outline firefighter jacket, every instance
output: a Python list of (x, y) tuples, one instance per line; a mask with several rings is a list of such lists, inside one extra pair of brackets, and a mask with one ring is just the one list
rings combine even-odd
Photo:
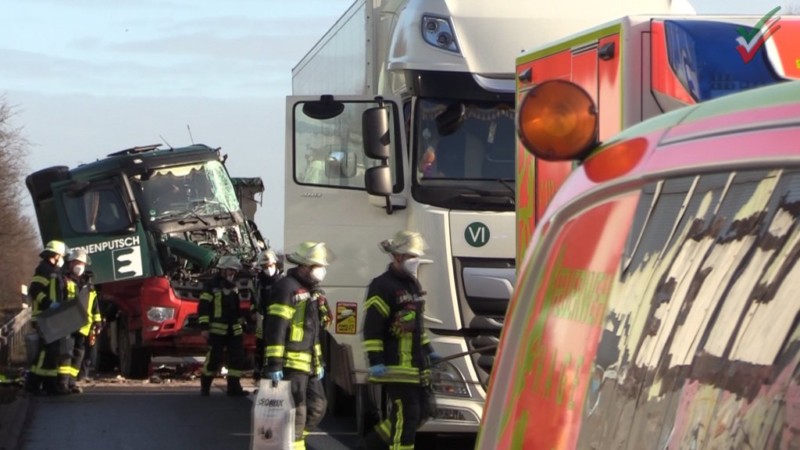
[(47, 260), (43, 259), (37, 267), (31, 282), (29, 291), (29, 295), (32, 300), (32, 321), (36, 321), (38, 316), (41, 312), (50, 308), (53, 303), (58, 303), (62, 301), (64, 297), (64, 281), (60, 269)]
[(370, 366), (384, 364), (388, 370), (380, 377), (369, 376), (368, 380), (374, 382), (428, 384), (430, 377), (430, 355), (433, 350), (423, 324), (424, 305), (423, 292), (416, 278), (397, 270), (390, 265), (387, 271), (371, 281), (368, 290), (365, 306), (365, 316), (363, 330), (363, 340)]
[(207, 330), (212, 334), (225, 336), (230, 332), (235, 336), (242, 335), (244, 330), (244, 321), (240, 308), (240, 293), (238, 287), (220, 276), (218, 276), (206, 283), (198, 307), (198, 322), (201, 330)]
[(322, 365), (322, 354), (320, 342), (321, 330), (319, 304), (312, 294), (317, 283), (302, 276), (296, 267), (288, 271), (286, 276), (273, 285), (271, 297), (267, 303), (264, 325), (265, 355), (267, 371), (273, 372), (287, 368), (311, 374), (315, 374)]
[(80, 279), (67, 273), (64, 277), (66, 290), (65, 297), (67, 301), (77, 300), (80, 291), (85, 285), (88, 290), (87, 317), (87, 322), (77, 331), (84, 336), (89, 336), (94, 326), (100, 324), (102, 320), (99, 310), (97, 299), (97, 292), (92, 284), (85, 279)]

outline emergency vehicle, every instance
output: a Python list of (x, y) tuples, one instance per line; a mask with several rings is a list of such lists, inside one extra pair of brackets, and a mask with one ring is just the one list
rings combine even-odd
[[(582, 160), (556, 194), (539, 223), (525, 257), (502, 336), (478, 442), (478, 449), (667, 448), (796, 448), (800, 440), (800, 386), (797, 375), (800, 364), (800, 183), (800, 81), (789, 81), (728, 96), (671, 112), (634, 126), (596, 148), (596, 116), (584, 112), (594, 103), (587, 93), (568, 81), (557, 80), (539, 84), (530, 94), (538, 108), (528, 116), (539, 124), (521, 131), (535, 156)], [(544, 118), (556, 109), (557, 121)]]
[[(568, 80), (582, 87), (594, 102), (599, 118), (597, 129), (599, 140), (604, 141), (624, 129), (643, 120), (682, 107), (752, 88), (800, 78), (800, 16), (779, 16), (774, 9), (765, 22), (759, 23), (760, 17), (738, 16), (672, 16), (646, 15), (626, 16), (530, 50), (516, 58), (517, 100), (520, 104), (531, 88), (548, 80)], [(558, 187), (574, 167), (571, 162), (548, 162), (545, 158), (538, 159), (526, 151), (523, 143), (518, 143), (516, 152), (517, 214), (517, 261), (521, 260), (535, 226)]]

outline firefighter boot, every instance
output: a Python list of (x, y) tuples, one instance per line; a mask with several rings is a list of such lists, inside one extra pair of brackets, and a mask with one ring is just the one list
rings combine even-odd
[(227, 376), (227, 396), (244, 396), (248, 395), (248, 392), (244, 390), (241, 386), (239, 377)]
[(205, 376), (201, 376), (201, 395), (204, 396), (209, 396), (210, 394), (210, 388), (213, 381), (213, 377), (203, 375)]
[(70, 379), (70, 375), (60, 374), (57, 377), (56, 395), (68, 395), (72, 393), (69, 385)]
[(34, 394), (38, 394), (42, 392), (42, 380), (40, 376), (34, 373), (29, 371), (26, 376), (25, 386), (25, 390), (30, 393)]

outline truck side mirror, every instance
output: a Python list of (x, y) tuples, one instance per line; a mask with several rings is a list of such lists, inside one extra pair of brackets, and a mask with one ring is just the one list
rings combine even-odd
[(387, 165), (382, 165), (367, 169), (365, 173), (365, 188), (370, 195), (383, 196), (391, 196), (393, 187), (391, 177), (390, 167)]
[(374, 107), (366, 110), (362, 116), (363, 145), (366, 156), (373, 159), (378, 159), (387, 160), (391, 155), (389, 124), (389, 114), (385, 107)]

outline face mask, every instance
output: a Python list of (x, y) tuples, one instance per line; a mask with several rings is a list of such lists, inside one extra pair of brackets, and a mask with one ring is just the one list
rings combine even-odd
[(311, 277), (318, 282), (322, 282), (324, 279), (326, 275), (326, 269), (323, 267), (316, 267), (311, 270)]
[(404, 260), (402, 264), (404, 271), (410, 275), (417, 277), (418, 268), (420, 263), (420, 259), (416, 257)]
[(79, 277), (82, 276), (85, 270), (85, 266), (81, 265), (75, 265), (72, 270), (75, 275)]
[(228, 282), (233, 283), (235, 279), (235, 274), (227, 274), (226, 273), (225, 278)]
[(64, 263), (64, 259), (60, 257), (56, 263), (56, 267), (60, 268), (63, 267)]
[(267, 267), (266, 271), (265, 271), (268, 276), (271, 277), (275, 275), (277, 271), (277, 268), (274, 266), (271, 266)]

